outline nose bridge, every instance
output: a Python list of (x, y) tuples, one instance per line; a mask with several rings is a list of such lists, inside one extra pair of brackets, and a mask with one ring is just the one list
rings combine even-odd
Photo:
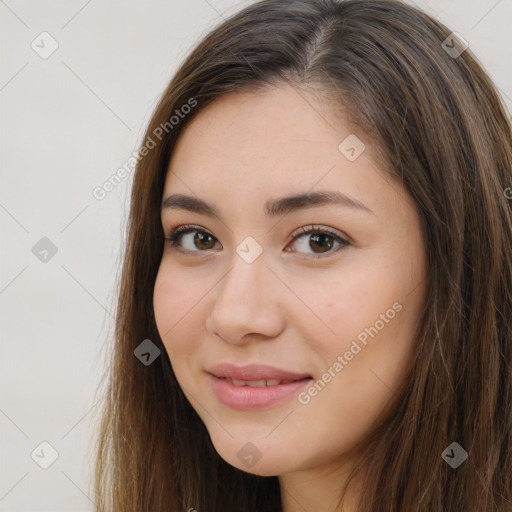
[(258, 256), (254, 258), (254, 252), (251, 256), (252, 247), (244, 242), (237, 247), (237, 251), (233, 256), (230, 270), (221, 284), (219, 294), (227, 300), (241, 301), (239, 299), (246, 299), (241, 302), (247, 303), (251, 299), (255, 299), (263, 290), (263, 283), (265, 280), (265, 274), (270, 272), (266, 267), (267, 263), (264, 252), (261, 252)]
[[(272, 273), (267, 267), (268, 262), (263, 251), (253, 260), (244, 258), (244, 252), (241, 257), (237, 252), (233, 254), (230, 269), (219, 284), (207, 322), (207, 327), (209, 331), (232, 343), (242, 340), (245, 334), (252, 333), (272, 337), (276, 336), (283, 327), (283, 315), (278, 312), (279, 306), (272, 297), (272, 291), (269, 280), (275, 278)], [(243, 243), (241, 249), (245, 248)]]

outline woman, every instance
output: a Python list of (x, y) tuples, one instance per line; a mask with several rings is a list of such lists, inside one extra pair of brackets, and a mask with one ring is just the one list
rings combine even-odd
[(185, 60), (161, 98), (147, 129), (134, 178), (129, 226), (106, 403), (99, 437), (96, 483), (98, 511), (338, 511), (353, 512), (430, 511), (512, 511), (512, 219), (509, 193), (512, 182), (512, 141), (510, 121), (494, 85), (465, 44), (443, 25), (415, 8), (394, 0), (263, 0), (240, 11), (207, 35)]

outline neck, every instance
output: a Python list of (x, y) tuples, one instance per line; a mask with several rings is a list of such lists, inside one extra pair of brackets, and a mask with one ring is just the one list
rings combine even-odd
[(339, 462), (333, 467), (326, 467), (319, 469), (313, 469), (284, 474), (279, 476), (279, 480), (281, 491), (282, 512), (302, 512), (306, 511), (325, 512), (357, 512), (356, 506), (361, 492), (361, 479), (356, 476), (349, 483), (342, 503), (340, 504), (342, 491), (348, 479), (350, 466), (346, 465), (339, 466)]

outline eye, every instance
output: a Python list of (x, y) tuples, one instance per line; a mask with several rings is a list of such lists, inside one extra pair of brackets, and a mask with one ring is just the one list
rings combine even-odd
[[(174, 249), (185, 252), (203, 252), (203, 250), (213, 249), (212, 242), (216, 239), (212, 235), (196, 226), (190, 225), (184, 225), (178, 227), (171, 231), (170, 235), (166, 238)], [(199, 251), (198, 251), (193, 248), (199, 248)], [(183, 247), (180, 243), (183, 242)]]
[[(307, 227), (302, 227), (292, 234), (294, 243), (301, 249), (306, 250), (310, 249), (314, 252), (308, 254), (312, 254), (315, 258), (320, 258), (325, 257), (337, 252), (350, 244), (350, 243), (336, 232), (328, 228), (320, 226), (305, 226)], [(330, 250), (337, 245), (336, 249)]]
[[(351, 244), (336, 232), (329, 228), (318, 226), (308, 226), (302, 227), (292, 234), (293, 239), (292, 242), (297, 245), (299, 249), (306, 250), (311, 249), (310, 254), (317, 258), (326, 257), (322, 254), (332, 254)], [(214, 248), (216, 239), (213, 235), (198, 226), (190, 225), (182, 225), (172, 230), (169, 236), (166, 238), (174, 249), (183, 252), (203, 252)], [(336, 246), (335, 250), (330, 249)], [(292, 252), (286, 249), (286, 252)]]

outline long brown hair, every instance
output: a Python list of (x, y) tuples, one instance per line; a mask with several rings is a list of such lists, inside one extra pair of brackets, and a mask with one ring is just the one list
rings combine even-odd
[[(451, 30), (414, 7), (395, 0), (265, 0), (253, 4), (225, 20), (194, 47), (167, 87), (150, 121), (142, 144), (147, 146), (135, 169), (115, 329), (107, 370), (106, 393), (98, 436), (95, 475), (96, 511), (135, 512), (185, 511), (212, 512), (276, 512), (281, 510), (278, 476), (263, 477), (246, 473), (226, 463), (213, 448), (207, 430), (181, 391), (155, 324), (152, 297), (164, 243), (160, 212), (164, 182), (171, 153), (180, 132), (208, 103), (231, 91), (289, 83), (298, 87), (312, 86), (331, 95), (365, 133), (374, 138), (383, 155), (382, 167), (400, 180), (418, 207), (427, 254), (428, 278), (425, 306), (411, 368), (394, 413), (368, 438), (361, 463), (367, 468), (360, 512), (512, 511), (512, 200), (512, 141), (510, 117), (494, 85), (473, 54), (451, 38)], [(467, 460), (455, 470), (440, 455), (454, 441), (468, 452)], [(162, 353), (147, 367), (133, 353), (144, 339), (150, 339)], [(183, 115), (171, 121), (177, 108)]]

